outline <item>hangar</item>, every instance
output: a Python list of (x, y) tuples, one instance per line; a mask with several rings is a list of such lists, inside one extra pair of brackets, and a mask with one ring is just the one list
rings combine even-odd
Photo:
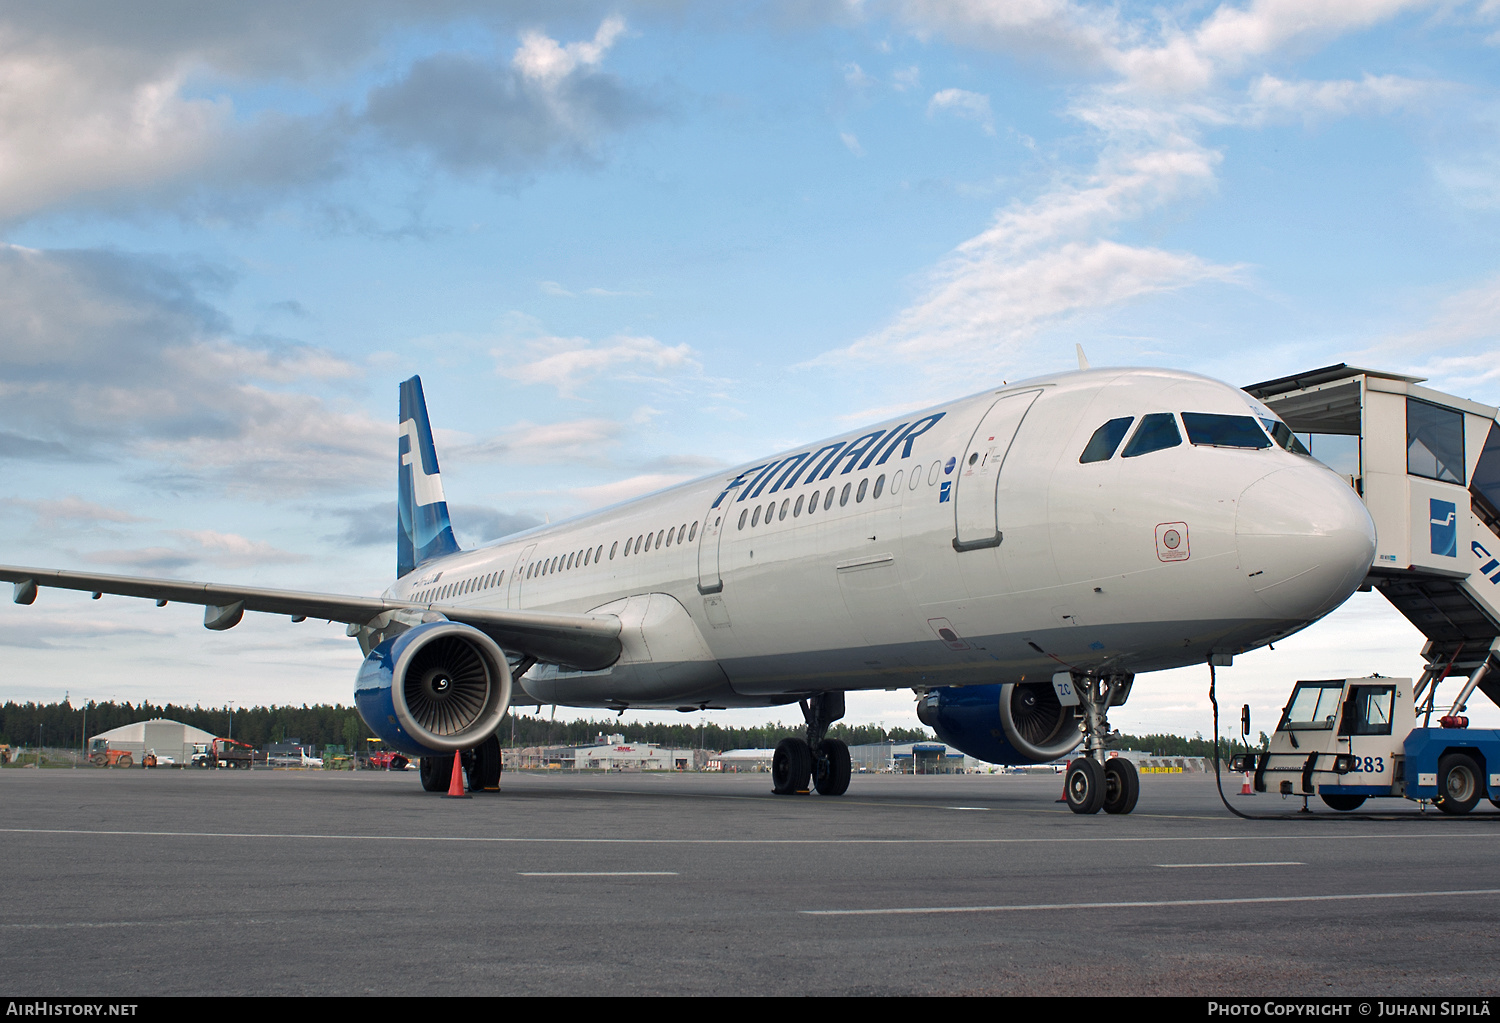
[(90, 737), (89, 749), (99, 740), (105, 740), (109, 748), (123, 750), (130, 753), (137, 764), (141, 763), (146, 751), (154, 751), (160, 760), (170, 759), (174, 764), (185, 765), (189, 763), (195, 743), (204, 744), (213, 742), (215, 734), (180, 722), (167, 719), (154, 719), (125, 725)]

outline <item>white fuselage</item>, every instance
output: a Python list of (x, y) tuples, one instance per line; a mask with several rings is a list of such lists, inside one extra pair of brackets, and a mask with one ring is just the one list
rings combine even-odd
[(425, 563), (391, 587), (389, 597), (435, 604), (618, 614), (625, 653), (611, 668), (587, 673), (536, 664), (520, 682), (536, 702), (599, 707), (715, 707), (777, 705), (813, 692), (1021, 681), (1065, 670), (1135, 673), (1202, 662), (1212, 653), (1238, 653), (1295, 632), (1339, 605), (1364, 578), (1374, 554), (1374, 529), (1363, 505), (1345, 482), (1317, 462), (1273, 445), (1257, 449), (1182, 443), (1143, 455), (1079, 462), (1091, 435), (1111, 419), (1183, 412), (1273, 418), (1263, 406), (1233, 387), (1191, 374), (1161, 370), (1090, 370), (1010, 385), (789, 451), (616, 506)]

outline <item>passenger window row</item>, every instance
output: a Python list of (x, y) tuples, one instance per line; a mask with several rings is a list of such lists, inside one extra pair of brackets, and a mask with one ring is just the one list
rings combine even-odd
[[(773, 521), (783, 521), (789, 517), (798, 518), (805, 510), (808, 515), (814, 515), (821, 507), (825, 512), (832, 509), (836, 496), (840, 507), (848, 506), (852, 495), (855, 503), (862, 503), (868, 495), (871, 500), (878, 500), (886, 490), (886, 474), (881, 474), (875, 480), (872, 492), (869, 477), (861, 479), (856, 488), (852, 481), (844, 484), (841, 490), (837, 485), (829, 487), (825, 494), (820, 488), (809, 495), (798, 495), (794, 503), (790, 497), (770, 501), (763, 506), (757, 505), (751, 509), (741, 509), (736, 529), (755, 528), (763, 522), (768, 525)], [(900, 489), (904, 470), (898, 470), (891, 478), (890, 489), (893, 493)], [(920, 472), (912, 474), (913, 489), (920, 479)]]
[[(1304, 455), (1306, 451), (1284, 424), (1268, 421), (1265, 430), (1258, 423), (1256, 417), (1206, 413), (1182, 412), (1181, 419), (1189, 443), (1198, 446), (1262, 449), (1276, 445)], [(1121, 457), (1129, 458), (1181, 445), (1183, 440), (1176, 413), (1164, 412), (1144, 415), (1121, 453)], [(1109, 420), (1094, 432), (1079, 458), (1080, 464), (1112, 459), (1135, 419), (1127, 416)]]
[(698, 522), (694, 521), (690, 528), (686, 522), (679, 526), (657, 531), (654, 535), (649, 532), (641, 534), (634, 538), (627, 537), (624, 541), (617, 541), (611, 545), (609, 557), (612, 561), (623, 542), (623, 551), (620, 556), (624, 557), (660, 549), (664, 546), (671, 547), (675, 539), (678, 544), (691, 543), (696, 537)]
[(503, 583), (505, 572), (502, 570), (481, 576), (454, 582), (416, 593), (410, 599), (414, 602), (423, 603), (454, 598), (498, 586)]

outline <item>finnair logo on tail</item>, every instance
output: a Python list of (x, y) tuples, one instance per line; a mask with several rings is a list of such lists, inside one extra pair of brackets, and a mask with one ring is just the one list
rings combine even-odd
[(1431, 554), (1457, 558), (1456, 504), (1452, 502), (1430, 499)]
[(400, 456), (401, 467), (410, 467), (412, 475), (413, 503), (418, 507), (443, 502), (444, 498), (439, 472), (427, 474), (421, 459), (417, 426), (414, 419), (408, 419), (401, 422), (399, 436), (406, 442)]

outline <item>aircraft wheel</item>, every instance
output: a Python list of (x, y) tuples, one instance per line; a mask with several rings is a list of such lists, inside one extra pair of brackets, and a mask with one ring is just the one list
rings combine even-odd
[(815, 760), (813, 772), (813, 783), (818, 794), (826, 796), (835, 796), (844, 794), (849, 786), (851, 774), (851, 760), (847, 744), (841, 740), (833, 739), (825, 739), (820, 745), (820, 754)]
[(423, 790), (430, 792), (447, 792), (450, 784), (452, 768), (452, 755), (444, 757), (421, 757), (419, 763), (419, 774)]
[(1465, 815), (1476, 805), (1482, 791), (1480, 774), (1477, 764), (1470, 756), (1460, 753), (1450, 753), (1440, 759), (1438, 767), (1438, 794), (1436, 805), (1442, 812), (1454, 815)]
[(1068, 808), (1077, 814), (1089, 815), (1099, 812), (1105, 797), (1105, 772), (1103, 766), (1088, 757), (1079, 757), (1070, 762), (1065, 777), (1065, 792)]
[(488, 739), (474, 750), (468, 771), (469, 791), (479, 791), (494, 790), (498, 788), (501, 774), (501, 752), (498, 736), (492, 734)]
[(1320, 799), (1328, 806), (1337, 811), (1346, 812), (1356, 810), (1365, 802), (1367, 797), (1362, 795), (1340, 794), (1326, 794), (1320, 794)]
[(1107, 761), (1104, 766), (1104, 793), (1102, 803), (1103, 810), (1109, 814), (1130, 814), (1137, 804), (1139, 794), (1139, 779), (1137, 770), (1132, 762), (1121, 757), (1117, 757)]
[(772, 768), (773, 794), (807, 794), (813, 761), (810, 747), (805, 740), (797, 738), (786, 738), (779, 742), (773, 755)]

